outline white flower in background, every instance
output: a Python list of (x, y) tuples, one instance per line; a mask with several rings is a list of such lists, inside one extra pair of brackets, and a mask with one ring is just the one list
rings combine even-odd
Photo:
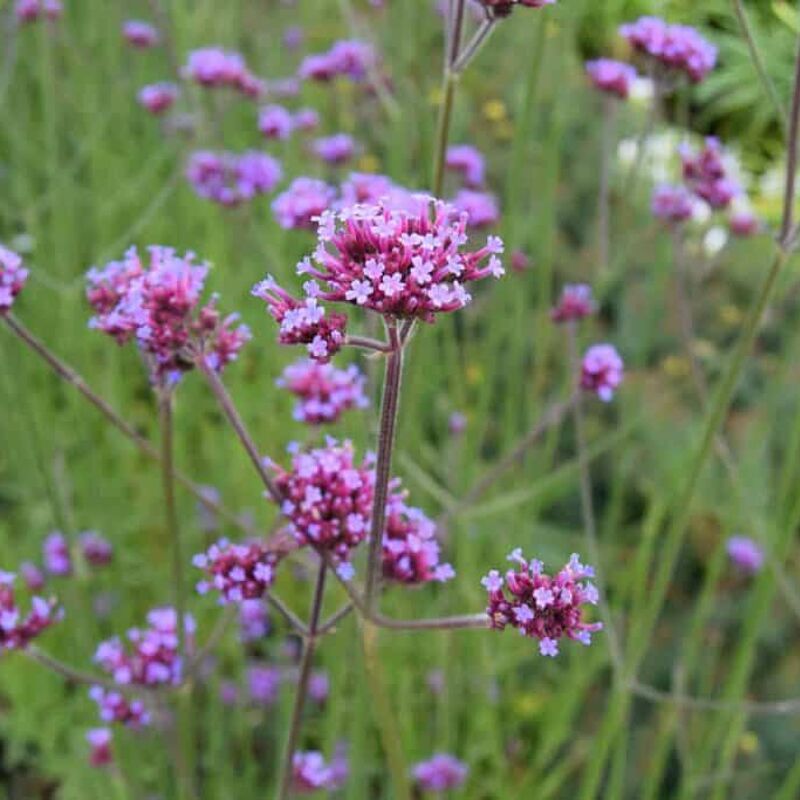
[(649, 78), (640, 76), (632, 83), (629, 95), (630, 100), (638, 104), (646, 104), (650, 102), (654, 95), (655, 91), (654, 82)]
[(712, 226), (706, 233), (703, 239), (703, 249), (707, 257), (711, 258), (718, 254), (724, 248), (728, 241), (729, 237), (727, 229), (721, 226)]

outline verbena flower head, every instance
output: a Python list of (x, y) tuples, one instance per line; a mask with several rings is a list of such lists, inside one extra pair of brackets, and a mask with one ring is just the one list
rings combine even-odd
[(28, 270), (24, 268), (22, 256), (0, 244), (0, 314), (7, 312), (12, 308), (14, 301), (26, 284), (29, 274)]
[(138, 103), (153, 115), (160, 115), (172, 107), (178, 98), (180, 93), (179, 88), (174, 83), (168, 82), (160, 82), (158, 83), (144, 86), (139, 92), (137, 96)]
[(36, 21), (43, 17), (52, 21), (58, 20), (64, 11), (60, 0), (17, 0), (14, 7), (15, 13), (17, 20), (24, 23)]
[(745, 209), (732, 212), (729, 219), (729, 225), (731, 232), (734, 236), (745, 238), (756, 235), (761, 229), (761, 223), (757, 216), (750, 210)]
[(265, 603), (259, 599), (242, 600), (239, 604), (239, 633), (241, 641), (246, 642), (257, 641), (264, 638), (269, 632), (270, 628), (269, 617)]
[(124, 38), (126, 42), (134, 47), (145, 49), (153, 47), (159, 42), (160, 38), (158, 30), (152, 25), (144, 21), (136, 20), (128, 20), (123, 23), (122, 32)]
[(258, 196), (272, 192), (282, 177), (282, 169), (279, 161), (265, 153), (252, 150), (241, 153), (204, 151), (198, 151), (192, 154), (187, 165), (186, 176), (199, 196), (227, 207), (235, 207)]
[(210, 47), (192, 51), (182, 71), (183, 77), (207, 88), (229, 87), (249, 97), (258, 98), (263, 92), (263, 82), (250, 72), (241, 54), (216, 47)]
[(446, 152), (445, 166), (450, 170), (460, 173), (468, 186), (474, 188), (482, 186), (484, 182), (485, 164), (484, 157), (478, 149), (471, 145), (451, 145)]
[(383, 574), (385, 578), (406, 584), (415, 585), (433, 581), (445, 582), (455, 577), (455, 572), (450, 564), (440, 562), (440, 547), (436, 537), (436, 525), (420, 509), (407, 506), (405, 493), (393, 493), (387, 502), (385, 531), (383, 537)]
[(120, 345), (135, 339), (149, 365), (154, 381), (174, 381), (180, 374), (193, 366), (193, 358), (201, 353), (213, 369), (220, 371), (235, 358), (250, 336), (247, 326), (234, 327), (236, 315), (223, 318), (216, 307), (217, 297), (213, 296), (205, 306), (199, 305), (209, 265), (196, 263), (192, 252), (180, 257), (171, 247), (151, 246), (149, 250), (149, 263), (144, 265), (135, 247), (131, 248), (121, 262), (111, 262), (101, 270), (94, 268), (87, 273), (87, 298), (97, 314), (90, 322), (90, 326), (111, 335)]
[(623, 380), (624, 366), (622, 359), (615, 348), (609, 344), (597, 344), (588, 348), (583, 358), (580, 384), (583, 389), (594, 392), (603, 402), (608, 402), (613, 399), (614, 393)]
[(335, 423), (345, 411), (352, 409), (364, 409), (370, 404), (364, 392), (366, 378), (354, 364), (345, 369), (339, 369), (330, 364), (321, 364), (308, 360), (302, 360), (287, 367), (277, 384), (299, 398), (294, 410), (294, 419), (312, 425), (327, 423)]
[(318, 245), (312, 259), (306, 259), (298, 265), (298, 273), (314, 278), (304, 286), (309, 297), (327, 301), (346, 302), (389, 316), (433, 321), (436, 314), (462, 309), (471, 299), (463, 284), (492, 276), (499, 277), (505, 272), (498, 257), (504, 248), (499, 237), (489, 237), (485, 246), (475, 251), (467, 251), (467, 220), (465, 214), (458, 215), (449, 204), (422, 197), (419, 210), (405, 210), (380, 200), (377, 204), (360, 205), (321, 214), (318, 232)]
[(453, 436), (461, 436), (466, 431), (468, 424), (467, 416), (463, 412), (455, 411), (450, 416), (448, 420), (448, 431)]
[(330, 681), (327, 673), (323, 670), (318, 670), (311, 673), (309, 680), (308, 689), (309, 697), (315, 702), (321, 705), (326, 702), (330, 693)]
[(322, 82), (326, 82), (338, 77), (345, 77), (357, 82), (363, 81), (369, 71), (377, 62), (374, 50), (370, 44), (356, 40), (344, 40), (335, 43), (329, 51), (323, 53), (309, 55), (302, 61), (297, 74), (301, 79)]
[(121, 692), (94, 685), (89, 691), (89, 696), (97, 705), (100, 718), (104, 723), (118, 723), (133, 729), (139, 729), (150, 724), (151, 720), (150, 714), (141, 700), (125, 697)]
[(359, 204), (372, 204), (389, 197), (397, 188), (390, 178), (384, 175), (367, 173), (352, 172), (342, 184), (340, 190), (340, 198), (338, 206), (344, 208)]
[(22, 613), (15, 596), (14, 587), (15, 575), (0, 570), (0, 653), (5, 650), (16, 650), (23, 649), (46, 629), (63, 618), (63, 611), (59, 608), (55, 599), (46, 600), (37, 596), (32, 596), (30, 610), (26, 616)]
[(291, 112), (282, 106), (274, 104), (266, 106), (259, 111), (258, 128), (262, 135), (269, 139), (286, 140), (291, 136), (295, 126), (295, 119)]
[(320, 121), (319, 114), (315, 109), (306, 107), (299, 110), (295, 113), (293, 120), (294, 127), (299, 130), (306, 132), (315, 130), (318, 126)]
[(516, 564), (502, 576), (498, 570), (491, 570), (481, 581), (488, 593), (487, 613), (492, 627), (502, 631), (507, 625), (516, 628), (522, 635), (538, 639), (540, 654), (552, 657), (558, 655), (558, 641), (565, 637), (587, 645), (591, 643), (591, 633), (602, 629), (602, 623), (585, 623), (583, 616), (585, 604), (597, 605), (598, 599), (597, 589), (588, 579), (594, 576), (593, 568), (580, 564), (577, 554), (573, 554), (565, 567), (554, 576), (547, 575), (541, 562), (537, 560), (526, 561), (519, 548), (509, 555), (508, 560)]
[(437, 792), (442, 792), (460, 787), (466, 780), (469, 770), (468, 766), (451, 754), (439, 753), (427, 760), (415, 764), (412, 770), (412, 775), (418, 786), (422, 791)]
[[(309, 794), (322, 789), (329, 790), (334, 790), (342, 786), (347, 776), (347, 767), (346, 760), (342, 763), (343, 756), (335, 756), (330, 765), (325, 760), (323, 755), (317, 751), (297, 751), (293, 757), (292, 790), (298, 794)], [(336, 764), (337, 757), (341, 763)]]
[[(143, 629), (133, 628), (127, 632), (128, 646), (117, 637), (102, 642), (97, 648), (94, 659), (101, 669), (110, 675), (114, 682), (122, 686), (145, 686), (178, 685), (182, 677), (182, 660), (178, 650), (179, 637), (176, 611), (172, 607), (155, 608), (147, 614), (148, 627)], [(190, 650), (196, 624), (191, 615), (184, 615), (185, 637)]]
[(727, 541), (727, 552), (730, 559), (740, 570), (748, 574), (756, 574), (762, 569), (764, 562), (764, 553), (760, 546), (751, 538), (743, 536), (732, 536)]
[(741, 192), (739, 185), (727, 176), (723, 150), (718, 138), (708, 137), (702, 150), (697, 152), (687, 145), (683, 145), (680, 149), (683, 177), (688, 187), (715, 210), (726, 208)]
[(251, 294), (266, 302), (268, 312), (279, 325), (279, 340), (281, 344), (305, 344), (310, 357), (321, 363), (327, 363), (345, 342), (346, 316), (339, 314), (326, 315), (325, 310), (314, 297), (308, 297), (303, 300), (295, 298), (280, 287), (270, 275), (254, 287)]
[(271, 706), (277, 701), (282, 681), (281, 669), (273, 666), (256, 664), (248, 667), (247, 672), (247, 680), (250, 699), (261, 706)]
[(41, 569), (36, 565), (30, 562), (23, 562), (19, 567), (19, 573), (28, 589), (34, 592), (41, 590), (44, 586), (46, 581), (45, 576)]
[(551, 310), (551, 319), (557, 323), (561, 323), (578, 321), (593, 314), (596, 310), (591, 287), (585, 284), (566, 284), (563, 289), (558, 304)]
[(344, 133), (340, 133), (331, 136), (319, 138), (312, 143), (312, 152), (319, 158), (329, 164), (338, 165), (344, 164), (352, 158), (356, 151), (356, 143), (351, 135)]
[(94, 728), (87, 731), (85, 736), (86, 740), (90, 747), (89, 762), (91, 766), (96, 767), (107, 766), (113, 762), (113, 757), (111, 749), (112, 735), (110, 728)]
[(588, 61), (585, 66), (588, 75), (594, 87), (601, 91), (614, 95), (622, 99), (627, 99), (630, 93), (631, 88), (638, 76), (635, 68), (626, 63), (610, 59), (601, 58), (596, 60)]
[(54, 531), (47, 536), (44, 541), (42, 547), (44, 568), (51, 575), (59, 577), (65, 577), (71, 575), (73, 570), (72, 560), (67, 539), (60, 531)]
[(88, 564), (96, 567), (105, 566), (111, 563), (113, 556), (113, 545), (96, 531), (86, 531), (79, 536), (79, 543), (82, 555)]
[(276, 487), (284, 499), (280, 509), (290, 522), (289, 531), (300, 545), (308, 545), (331, 554), (338, 562), (349, 563), (351, 551), (366, 538), (369, 532), (374, 488), (374, 457), (370, 454), (359, 465), (355, 463), (354, 450), (351, 441), (340, 442), (328, 436), (325, 446), (305, 451), (293, 447), (291, 470), (287, 471), (276, 465)]
[(651, 202), (651, 209), (654, 216), (668, 223), (679, 223), (689, 220), (694, 216), (696, 207), (692, 195), (684, 186), (663, 184), (654, 189)]
[(466, 215), (469, 227), (474, 228), (490, 227), (498, 222), (500, 218), (500, 212), (496, 197), (490, 193), (465, 189), (461, 189), (451, 201), (453, 206), (457, 211)]
[(683, 25), (671, 25), (659, 18), (645, 16), (636, 21), (620, 26), (620, 33), (634, 48), (667, 68), (682, 72), (694, 83), (701, 82), (716, 65), (717, 48), (700, 35), (696, 29)]
[(272, 211), (279, 225), (285, 229), (308, 229), (313, 230), (315, 226), (314, 219), (320, 216), (332, 203), (335, 197), (335, 190), (323, 181), (306, 177), (295, 178), (284, 192), (277, 196), (272, 204)]
[(210, 547), (206, 553), (195, 555), (193, 559), (193, 565), (207, 573), (208, 579), (200, 582), (196, 588), (202, 595), (214, 590), (219, 593), (220, 604), (236, 603), (261, 598), (274, 582), (276, 569), (281, 556), (262, 542), (252, 542), (241, 544), (233, 544), (224, 538)]

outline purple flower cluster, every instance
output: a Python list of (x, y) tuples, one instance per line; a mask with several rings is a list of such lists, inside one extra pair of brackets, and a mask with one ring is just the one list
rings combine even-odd
[(701, 82), (714, 67), (717, 59), (717, 48), (700, 35), (698, 31), (690, 26), (669, 24), (660, 18), (645, 16), (632, 23), (620, 26), (620, 33), (634, 48), (667, 68), (685, 73), (693, 83)]
[(692, 218), (695, 212), (695, 201), (690, 191), (681, 185), (662, 184), (656, 187), (653, 193), (651, 201), (651, 209), (654, 216), (666, 222), (677, 223), (683, 222)]
[(356, 151), (356, 143), (351, 135), (344, 133), (340, 133), (331, 136), (318, 138), (312, 144), (312, 152), (320, 159), (328, 164), (337, 165), (344, 164), (352, 158)]
[(157, 116), (162, 114), (174, 105), (180, 94), (179, 88), (176, 84), (169, 82), (161, 82), (153, 84), (147, 85), (141, 88), (138, 93), (137, 98), (138, 103), (150, 113)]
[(137, 729), (149, 725), (151, 720), (150, 714), (141, 700), (126, 697), (120, 692), (95, 685), (89, 689), (89, 696), (97, 705), (100, 718), (105, 723), (118, 723), (133, 729)]
[(335, 423), (345, 411), (352, 409), (362, 409), (368, 407), (368, 400), (364, 392), (366, 378), (354, 364), (345, 369), (338, 369), (330, 364), (321, 364), (307, 360), (302, 360), (287, 367), (277, 384), (299, 398), (294, 410), (294, 419), (312, 425), (319, 425), (325, 423)]
[(484, 157), (478, 149), (471, 145), (462, 144), (449, 146), (446, 152), (445, 166), (449, 169), (462, 175), (465, 182), (470, 188), (480, 187), (484, 184), (485, 162)]
[(713, 209), (717, 210), (727, 208), (735, 197), (741, 193), (741, 189), (735, 181), (728, 177), (723, 158), (723, 151), (720, 141), (714, 137), (708, 137), (702, 150), (697, 152), (687, 145), (680, 147), (683, 178), (688, 188), (696, 195), (705, 201)]
[(43, 18), (53, 21), (58, 20), (64, 11), (60, 0), (17, 0), (14, 9), (17, 20), (23, 23), (33, 22)]
[(279, 225), (285, 229), (304, 229), (313, 230), (315, 218), (319, 217), (332, 203), (335, 197), (335, 190), (323, 181), (307, 177), (300, 177), (293, 180), (287, 189), (275, 198), (272, 204), (272, 210)]
[(247, 680), (250, 698), (261, 706), (269, 706), (274, 704), (278, 697), (282, 679), (281, 670), (275, 667), (259, 664), (253, 664), (247, 668)]
[(557, 323), (565, 323), (578, 321), (593, 314), (596, 310), (591, 287), (585, 284), (568, 284), (563, 287), (561, 296), (558, 303), (551, 311), (551, 319)]
[(335, 754), (330, 764), (326, 762), (323, 755), (317, 751), (299, 751), (294, 754), (293, 759), (292, 790), (298, 794), (307, 794), (315, 792), (321, 789), (334, 790), (342, 787), (348, 777), (348, 765), (345, 756), (341, 753)]
[(107, 766), (113, 762), (113, 755), (111, 750), (112, 736), (112, 731), (108, 728), (94, 728), (87, 731), (85, 736), (86, 740), (90, 747), (89, 762), (91, 766), (96, 767)]
[(762, 569), (764, 561), (764, 553), (760, 546), (751, 538), (743, 536), (732, 536), (727, 541), (727, 552), (730, 559), (742, 572), (752, 575), (757, 573)]
[(66, 577), (72, 574), (73, 568), (72, 560), (67, 539), (60, 531), (54, 531), (45, 538), (42, 546), (44, 569), (51, 575), (59, 577)]
[(494, 195), (488, 192), (477, 191), (469, 189), (461, 189), (454, 197), (451, 202), (456, 211), (465, 215), (468, 225), (473, 228), (489, 227), (497, 223), (501, 217), (497, 199)]
[(260, 542), (251, 542), (243, 544), (232, 544), (225, 538), (210, 547), (206, 553), (195, 555), (193, 559), (194, 566), (206, 572), (210, 578), (199, 583), (196, 588), (201, 595), (213, 590), (220, 592), (219, 604), (236, 603), (261, 598), (274, 582), (276, 569), (281, 555)]
[(194, 356), (202, 353), (213, 368), (219, 371), (238, 356), (238, 352), (251, 336), (246, 326), (233, 327), (237, 319), (235, 314), (223, 319), (216, 307), (216, 295), (204, 306), (200, 308), (200, 299), (208, 269), (208, 264), (196, 264), (194, 253), (179, 257), (172, 248), (151, 245), (149, 265), (143, 264), (135, 248), (130, 248), (122, 262), (111, 262), (101, 270), (94, 268), (87, 273), (87, 298), (97, 314), (90, 322), (90, 326), (110, 335), (121, 345), (135, 338), (149, 365), (155, 380), (173, 379), (192, 367)]
[(63, 618), (63, 613), (54, 599), (46, 600), (37, 596), (31, 598), (31, 609), (27, 615), (23, 616), (16, 599), (13, 586), (15, 579), (14, 574), (0, 570), (0, 653), (4, 650), (14, 650), (23, 649), (46, 629)]
[(187, 165), (186, 176), (198, 195), (226, 207), (234, 207), (251, 200), (255, 197), (272, 192), (282, 177), (282, 169), (280, 163), (268, 154), (253, 150), (241, 153), (204, 151), (197, 151), (192, 154)]
[(242, 55), (236, 52), (227, 51), (218, 47), (210, 47), (192, 51), (189, 55), (186, 65), (182, 68), (182, 74), (185, 79), (190, 80), (206, 88), (229, 87), (249, 97), (258, 98), (264, 91), (263, 82), (249, 70)]
[(128, 20), (123, 23), (122, 30), (123, 37), (127, 43), (134, 47), (142, 49), (151, 48), (159, 43), (160, 37), (159, 32), (154, 26), (147, 22), (138, 20)]
[(276, 104), (272, 104), (262, 108), (259, 113), (258, 124), (258, 128), (262, 135), (268, 139), (287, 140), (291, 135), (295, 128), (295, 118), (292, 113), (282, 106)]
[(553, 657), (558, 654), (558, 641), (564, 637), (578, 641), (585, 645), (591, 644), (591, 633), (602, 629), (602, 623), (586, 623), (583, 618), (583, 604), (596, 605), (599, 599), (596, 587), (586, 579), (594, 576), (593, 568), (580, 564), (577, 554), (573, 554), (565, 567), (553, 577), (543, 572), (543, 564), (537, 560), (527, 561), (518, 548), (507, 557), (518, 566), (514, 569), (509, 569), (503, 578), (498, 570), (492, 570), (481, 581), (488, 593), (487, 613), (492, 627), (501, 631), (510, 624), (523, 635), (539, 639), (539, 650), (542, 655)]
[(239, 619), (240, 639), (244, 642), (250, 642), (259, 640), (266, 636), (270, 628), (268, 612), (264, 602), (259, 599), (252, 599), (239, 602)]
[(585, 66), (587, 74), (596, 89), (616, 96), (622, 99), (627, 99), (633, 84), (637, 78), (637, 73), (634, 67), (624, 62), (603, 58), (587, 62)]
[(583, 389), (594, 392), (604, 403), (613, 400), (614, 393), (623, 380), (624, 366), (622, 359), (615, 348), (609, 344), (597, 344), (588, 348), (583, 358), (580, 380), (580, 384)]
[(29, 275), (28, 270), (23, 267), (23, 260), (18, 254), (0, 244), (0, 314), (7, 312), (11, 309), (15, 299), (24, 287)]
[(375, 52), (372, 46), (368, 43), (356, 40), (343, 40), (335, 43), (329, 51), (307, 56), (302, 62), (298, 71), (298, 76), (305, 80), (326, 82), (338, 77), (345, 77), (357, 82), (363, 81), (367, 75), (368, 71), (377, 63)]
[(113, 556), (113, 545), (96, 531), (86, 531), (79, 536), (79, 544), (83, 557), (88, 564), (94, 567), (98, 567), (105, 566), (111, 563)]
[(422, 791), (441, 792), (460, 787), (466, 780), (469, 770), (465, 764), (452, 755), (439, 752), (427, 760), (418, 763), (413, 767), (412, 774), (417, 785)]

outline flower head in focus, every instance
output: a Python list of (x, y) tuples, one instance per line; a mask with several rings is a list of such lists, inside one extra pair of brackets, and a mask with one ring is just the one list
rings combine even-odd
[(588, 348), (582, 360), (580, 383), (581, 387), (585, 390), (594, 392), (603, 402), (608, 402), (613, 399), (614, 393), (623, 380), (624, 366), (622, 359), (615, 348), (609, 344), (597, 344)]
[(63, 618), (63, 613), (55, 599), (46, 599), (36, 596), (32, 596), (30, 610), (27, 615), (23, 614), (17, 601), (14, 590), (15, 574), (0, 570), (0, 653), (5, 650), (18, 650), (23, 649), (46, 629)]
[(219, 604), (238, 603), (261, 598), (274, 582), (276, 569), (282, 555), (260, 542), (251, 542), (243, 544), (232, 544), (225, 538), (215, 544), (211, 545), (207, 552), (195, 555), (193, 559), (194, 566), (206, 572), (209, 578), (200, 582), (197, 587), (198, 593), (205, 594), (213, 590), (219, 593)]

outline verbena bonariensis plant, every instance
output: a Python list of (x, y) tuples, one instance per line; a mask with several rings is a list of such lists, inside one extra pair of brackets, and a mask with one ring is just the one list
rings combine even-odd
[[(219, 375), (249, 339), (249, 331), (201, 299), (208, 268), (192, 255), (154, 246), (144, 261), (135, 251), (89, 275), (88, 298), (96, 313), (92, 326), (123, 344), (136, 344), (148, 371), (161, 411), (162, 443), (158, 451), (10, 314), (28, 276), (18, 255), (0, 249), (0, 315), (7, 326), (162, 467), (167, 526), (174, 544), (174, 607), (153, 608), (144, 627), (99, 644), (94, 659), (102, 675), (79, 672), (50, 657), (31, 642), (61, 617), (56, 601), (33, 598), (29, 615), (20, 611), (9, 573), (0, 574), (0, 645), (23, 652), (74, 681), (88, 683), (104, 723), (146, 728), (173, 698), (178, 708), (184, 753), (176, 762), (182, 794), (195, 796), (199, 772), (192, 763), (193, 721), (184, 708), (214, 642), (213, 633), (199, 647), (193, 619), (186, 611), (184, 567), (173, 485), (177, 478), (215, 512), (225, 509), (172, 467), (172, 400), (183, 376), (195, 369), (205, 378), (251, 460), (279, 520), (269, 539), (246, 530), (242, 542), (220, 541), (192, 559), (202, 576), (197, 591), (237, 608), (248, 626), (263, 631), (261, 598), (272, 604), (303, 644), (291, 723), (287, 735), (278, 797), (340, 787), (348, 776), (345, 756), (301, 749), (301, 724), (307, 699), (327, 693), (314, 683), (313, 660), (318, 643), (352, 610), (362, 617), (368, 672), (376, 671), (375, 629), (513, 629), (535, 641), (540, 655), (553, 658), (568, 639), (587, 646), (593, 633), (605, 627), (617, 677), (630, 681), (602, 591), (591, 582), (595, 572), (574, 553), (560, 570), (549, 575), (542, 563), (513, 550), (508, 570), (490, 569), (482, 581), (487, 594), (485, 612), (451, 617), (400, 619), (381, 613), (383, 584), (415, 585), (453, 580), (456, 572), (442, 559), (434, 521), (412, 504), (391, 471), (403, 366), (413, 334), (468, 305), (477, 282), (503, 275), (501, 238), (493, 235), (478, 243), (474, 229), (496, 217), (496, 210), (470, 195), (459, 208), (440, 200), (443, 166), (462, 172), (470, 184), (483, 184), (482, 163), (474, 151), (448, 151), (449, 116), (456, 79), (496, 24), (517, 6), (550, 6), (547, 0), (484, 2), (485, 22), (465, 48), (460, 45), (465, 2), (452, 3), (442, 113), (432, 195), (407, 192), (381, 176), (353, 176), (341, 190), (301, 178), (274, 205), (282, 225), (316, 230), (318, 247), (297, 266), (305, 282), (298, 297), (269, 279), (253, 289), (278, 324), (281, 344), (304, 345), (310, 358), (285, 374), (285, 385), (300, 398), (296, 417), (312, 425), (334, 421), (344, 410), (365, 405), (358, 376), (328, 363), (342, 350), (356, 347), (385, 364), (377, 453), (358, 456), (352, 443), (331, 438), (291, 447), (286, 465), (265, 456), (248, 431)], [(579, 457), (582, 509), (591, 561), (598, 558), (582, 412), (585, 392), (609, 402), (622, 381), (624, 364), (611, 344), (595, 344), (579, 356), (577, 325), (596, 310), (589, 287), (567, 285), (551, 316), (565, 330), (571, 380), (569, 398), (549, 409), (525, 439), (476, 483), (461, 502), (472, 503), (568, 412), (573, 413)], [(686, 219), (687, 195), (695, 194), (717, 209), (727, 206), (732, 190), (720, 165), (718, 145), (709, 141), (701, 154), (684, 153), (685, 188), (661, 197), (657, 207), (672, 226)], [(211, 154), (195, 179), (200, 194), (228, 206), (275, 188), (277, 167), (264, 159), (244, 171), (226, 155)], [(786, 206), (777, 259), (753, 308), (711, 413), (692, 469), (696, 474), (705, 458), (780, 267), (786, 260), (795, 233), (790, 198)], [(252, 97), (260, 93), (259, 83), (236, 54), (210, 48), (191, 55), (185, 76), (205, 87), (228, 87)], [(301, 67), (302, 77), (322, 82), (342, 77), (362, 83), (378, 63), (372, 50), (344, 41)], [(637, 32), (637, 46), (697, 81), (708, 65), (708, 52), (686, 31), (668, 30), (660, 49)], [(303, 621), (274, 591), (276, 575), (291, 561), (314, 565), (317, 572), (310, 617)], [(467, 765), (440, 753), (412, 770), (420, 790), (443, 791), (464, 782)], [(631, 72), (605, 63), (589, 71), (599, 90), (625, 97)], [(52, 574), (68, 575), (73, 569), (66, 539), (56, 534), (47, 541), (47, 565)], [(114, 761), (110, 727), (87, 731), (92, 763), (101, 767)], [(755, 544), (732, 540), (730, 556), (745, 571), (758, 571), (763, 557)], [(327, 581), (334, 574), (350, 601), (326, 620), (322, 617)], [(86, 561), (104, 563), (111, 555), (95, 535), (81, 539)], [(261, 132), (279, 139), (291, 133), (291, 121), (272, 112)], [(269, 703), (277, 677), (252, 673), (253, 693)], [(793, 197), (799, 87), (796, 91), (787, 198)], [(364, 312), (383, 327), (384, 338), (352, 332)], [(408, 796), (403, 774), (392, 774), (398, 796)], [(31, 587), (41, 580), (34, 570), (19, 568)], [(688, 507), (694, 483), (688, 482), (683, 508)], [(586, 608), (600, 605), (600, 622)], [(668, 540), (680, 539), (680, 522)], [(644, 697), (652, 690), (632, 683)]]

